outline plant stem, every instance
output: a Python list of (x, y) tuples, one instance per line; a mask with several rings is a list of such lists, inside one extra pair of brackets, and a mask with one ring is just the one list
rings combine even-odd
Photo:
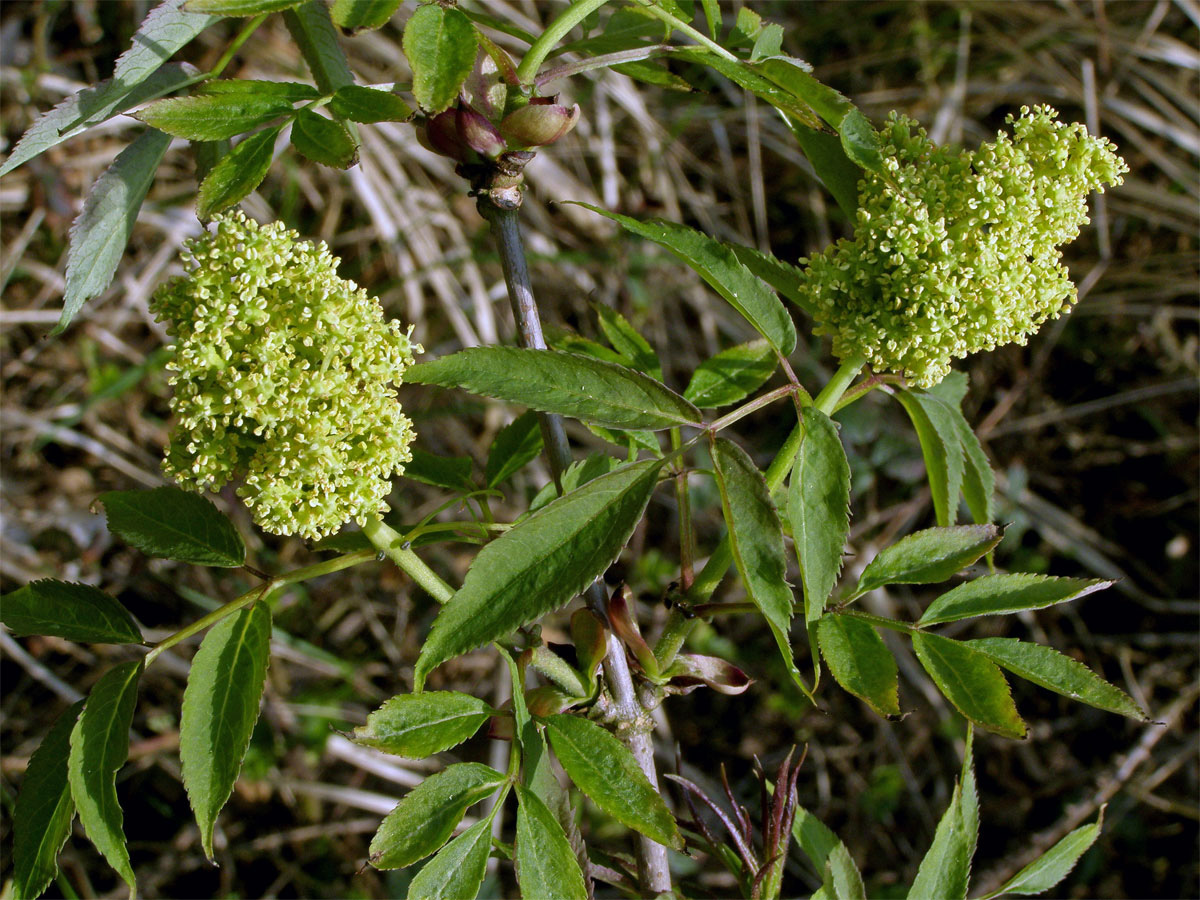
[(796, 393), (795, 385), (788, 384), (768, 392), (757, 397), (727, 414), (715, 420), (707, 426), (707, 430), (714, 433), (731, 425), (743, 418), (783, 397)]
[(439, 603), (445, 604), (453, 597), (455, 590), (430, 569), (408, 546), (408, 542), (397, 532), (377, 518), (367, 520), (363, 527), (363, 532), (375, 547), (406, 573)]
[(846, 391), (865, 363), (865, 358), (861, 356), (854, 356), (844, 361), (830, 381), (814, 400), (814, 404), (816, 408), (827, 415), (832, 414), (842, 396)]
[(706, 49), (729, 61), (739, 61), (735, 55), (699, 31), (650, 0), (635, 0), (639, 5), (652, 15), (668, 24), (674, 29), (691, 37)]
[(605, 4), (608, 0), (575, 0), (558, 18), (551, 22), (526, 53), (517, 69), (517, 76), (522, 84), (532, 83), (541, 65), (549, 54), (567, 33), (594, 11)]
[[(497, 206), (486, 193), (479, 196), (479, 210), (491, 226), (498, 248), (510, 300), (524, 347), (540, 349), (546, 347), (536, 304), (533, 297), (519, 228), (517, 208)], [(610, 628), (608, 632), (608, 652), (603, 665), (606, 680), (614, 702), (614, 709), (624, 741), (652, 785), (657, 789), (658, 782), (651, 736), (652, 722), (637, 697), (623, 645)], [(637, 841), (637, 860), (641, 888), (652, 895), (672, 890), (665, 847), (639, 833)], [(539, 414), (547, 455), (556, 486), (561, 494), (561, 476), (572, 460), (561, 416)], [(603, 586), (597, 580), (584, 592), (588, 605), (607, 623), (607, 600)], [(559, 21), (573, 11), (588, 5), (587, 13), (600, 4), (590, 0), (579, 0)]]
[(144, 666), (148, 666), (164, 651), (216, 624), (226, 617), (264, 598), (281, 587), (322, 575), (329, 574), (369, 561), (374, 557), (371, 551), (363, 550), (337, 557), (269, 579), (161, 641), (145, 657)]
[(207, 78), (217, 78), (229, 64), (245, 42), (266, 19), (268, 14), (262, 14), (251, 19), (234, 38), (216, 64), (207, 74)]
[[(679, 522), (680, 566), (680, 590), (686, 594), (694, 581), (694, 559), (695, 545), (693, 528), (691, 519), (690, 492), (688, 482), (688, 471), (682, 460), (678, 460), (674, 482)], [(679, 427), (670, 430), (671, 449), (678, 452), (681, 448), (681, 435)]]

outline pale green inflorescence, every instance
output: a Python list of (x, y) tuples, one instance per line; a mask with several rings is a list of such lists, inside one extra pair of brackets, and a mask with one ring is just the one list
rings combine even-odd
[(951, 360), (1011, 342), (1025, 343), (1028, 335), (1075, 303), (1077, 292), (1060, 260), (1059, 246), (1074, 239), (1087, 219), (1086, 196), (1108, 184), (1120, 184), (1127, 167), (1108, 140), (1089, 135), (1083, 125), (1059, 123), (1054, 109), (1042, 106), (1008, 119), (1014, 130), (972, 152), (936, 147), (914, 121), (894, 113), (880, 134), (888, 178), (869, 173), (861, 183), (854, 239), (843, 239), (808, 262), (804, 289), (815, 311), (818, 333), (832, 336), (834, 354), (843, 360), (863, 355), (874, 370), (900, 373), (916, 386), (933, 386), (949, 372)]
[(184, 259), (191, 271), (159, 288), (150, 307), (174, 339), (172, 410), (178, 417), (164, 461), (165, 473), (196, 490), (214, 490), (235, 479), (243, 479), (237, 491), (263, 529), (315, 538), (331, 533), (353, 518), (361, 523), (386, 510), (391, 477), (403, 471), (414, 434), (394, 391), (414, 353), (422, 351), (396, 321), (385, 321), (378, 300), (336, 274), (337, 261), (323, 244), (312, 245), (279, 223), (261, 225), (239, 213), (216, 219), (216, 229), (189, 243)]

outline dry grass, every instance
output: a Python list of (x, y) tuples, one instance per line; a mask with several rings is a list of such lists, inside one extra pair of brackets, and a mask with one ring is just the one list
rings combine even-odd
[[(987, 140), (1016, 106), (1046, 102), (1114, 139), (1133, 169), (1125, 185), (1105, 196), (1068, 260), (1085, 300), (1030, 344), (971, 360), (968, 408), (1000, 474), (1002, 520), (1013, 523), (1000, 560), (1006, 567), (1121, 578), (1118, 587), (1065, 610), (984, 627), (1050, 642), (1089, 663), (1150, 707), (1163, 724), (1135, 725), (1017, 686), (1034, 734), (1029, 742), (979, 741), (984, 826), (976, 868), (981, 885), (1013, 871), (1032, 840), (1044, 845), (1109, 801), (1105, 835), (1061, 896), (1197, 896), (1197, 743), (1197, 265), (1200, 134), (1196, 2), (1121, 3), (761, 3), (754, 8), (786, 26), (785, 50), (814, 62), (818, 76), (852, 96), (876, 122), (894, 107), (921, 119), (940, 141)], [(121, 117), (23, 167), (0, 182), (3, 406), (0, 569), (4, 590), (45, 575), (94, 583), (117, 594), (157, 638), (197, 616), (205, 599), (228, 598), (244, 587), (241, 577), (150, 561), (114, 542), (89, 506), (100, 491), (161, 484), (157, 461), (167, 430), (160, 329), (147, 314), (146, 299), (175, 265), (179, 244), (194, 233), (192, 164), (183, 146), (170, 150), (114, 284), (61, 339), (45, 340), (61, 303), (66, 232), (84, 192), (139, 126)], [(411, 662), (435, 610), (402, 577), (381, 566), (299, 587), (280, 596), (268, 699), (246, 774), (219, 826), (219, 870), (204, 865), (173, 754), (187, 650), (164, 656), (143, 681), (132, 761), (120, 778), (134, 858), (146, 896), (388, 896), (403, 892), (404, 879), (359, 869), (376, 822), (422, 767), (369, 755), (330, 734), (410, 685)], [(609, 74), (561, 86), (586, 108), (578, 131), (534, 163), (525, 226), (545, 318), (595, 336), (589, 302), (612, 304), (647, 333), (676, 388), (700, 360), (748, 334), (745, 326), (679, 266), (560, 199), (588, 200), (638, 216), (658, 214), (795, 259), (844, 232), (845, 224), (775, 116), (724, 83), (705, 94), (669, 94)], [(957, 746), (946, 708), (902, 652), (904, 721), (883, 724), (849, 697), (828, 691), (828, 715), (805, 709), (763, 662), (764, 629), (747, 619), (700, 637), (740, 656), (760, 684), (742, 699), (696, 694), (668, 703), (659, 745), (679, 744), (691, 776), (713, 776), (722, 760), (745, 791), (752, 753), (774, 761), (794, 743), (809, 743), (801, 800), (844, 836), (880, 897), (908, 882), (952, 787)], [(513, 331), (498, 268), (479, 218), (444, 161), (421, 150), (407, 125), (363, 127), (363, 163), (346, 174), (281, 159), (247, 209), (330, 242), (350, 275), (371, 288), (432, 353), (506, 339)], [(8, 3), (0, 9), (3, 136), (11, 145), (35, 114), (107, 73), (147, 3)], [(3, 796), (8, 813), (26, 760), (55, 714), (124, 651), (2, 634)], [(860, 484), (852, 535), (860, 560), (892, 536), (930, 520), (916, 448), (894, 410), (878, 400), (845, 424)], [(405, 390), (425, 450), (482, 459), (507, 414), (448, 395)], [(242, 77), (305, 77), (281, 23), (268, 23), (228, 73)], [(362, 83), (400, 81), (399, 23), (345, 44)], [(63, 853), (65, 880), (81, 896), (120, 894), (105, 864), (79, 835)], [(493, 660), (477, 653), (444, 670), (444, 682), (489, 698), (503, 696)], [(635, 547), (669, 560), (672, 506), (661, 497)], [(259, 568), (290, 568), (312, 557), (298, 542), (252, 539)], [(409, 521), (437, 508), (438, 491), (402, 481), (394, 504)], [(745, 445), (766, 450), (783, 437), (771, 416), (755, 416), (739, 427)], [(231, 30), (220, 24), (183, 53), (200, 67), (213, 64)], [(793, 362), (810, 384), (829, 372), (824, 346), (806, 341)], [(712, 861), (696, 862), (686, 888), (718, 897), (729, 889)], [(534, 29), (549, 4), (490, 2), (489, 11)], [(444, 544), (428, 556), (449, 578), (461, 578), (471, 554)], [(649, 596), (670, 574), (643, 561), (629, 576)], [(699, 537), (711, 547), (720, 511), (701, 495)], [(886, 602), (903, 614), (924, 595), (898, 590)], [(517, 486), (528, 493), (546, 478), (535, 465)], [(248, 536), (255, 534), (236, 501), (223, 500)], [(603, 445), (578, 429), (579, 452)], [(493, 896), (514, 891), (503, 868)], [(815, 886), (797, 865), (793, 890)], [(663, 611), (643, 605), (644, 628)], [(486, 759), (486, 741), (462, 751)], [(5, 867), (12, 821), (4, 816)]]

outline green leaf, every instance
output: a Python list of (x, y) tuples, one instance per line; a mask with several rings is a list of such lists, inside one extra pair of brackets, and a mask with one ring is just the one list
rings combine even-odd
[[(864, 115), (842, 94), (819, 81), (807, 72), (800, 61), (784, 57), (776, 57), (763, 61), (755, 66), (756, 71), (810, 107), (826, 122), (836, 130), (848, 158), (862, 168), (880, 174), (885, 174), (878, 136)], [(813, 122), (804, 122), (810, 127), (815, 127)]]
[(262, 182), (268, 171), (274, 156), (274, 147), (282, 126), (277, 126), (253, 134), (242, 141), (220, 160), (200, 185), (197, 201), (197, 215), (201, 220), (205, 220), (242, 200)]
[(1044, 892), (1058, 885), (1074, 868), (1080, 858), (1094, 844), (1101, 832), (1103, 809), (1099, 821), (1081, 827), (1069, 833), (1039, 858), (1023, 868), (1001, 887), (982, 899), (987, 900), (1007, 894), (1034, 895)]
[(851, 222), (855, 222), (858, 206), (858, 186), (863, 176), (863, 170), (848, 157), (839, 136), (815, 129), (789, 119), (788, 124), (804, 154), (810, 161), (817, 176), (829, 191), (844, 214)]
[(413, 95), (424, 111), (431, 114), (443, 111), (454, 102), (475, 61), (477, 42), (474, 26), (462, 12), (432, 3), (417, 8), (406, 25), (403, 37), (403, 49), (413, 73)]
[(492, 819), (488, 817), (478, 822), (448, 843), (416, 875), (410, 884), (407, 896), (410, 900), (474, 900), (477, 896), (483, 880), (491, 847), (491, 833)]
[(826, 862), (826, 882), (827, 888), (837, 900), (867, 900), (866, 892), (862, 877), (857, 867), (844, 844), (840, 840), (831, 851)]
[(361, 123), (374, 123), (384, 121), (407, 121), (413, 116), (413, 112), (405, 102), (395, 94), (388, 91), (356, 85), (346, 85), (335, 92), (329, 104), (330, 111), (337, 117)]
[(630, 232), (659, 244), (690, 267), (723, 298), (728, 302), (777, 350), (785, 356), (791, 353), (796, 343), (795, 328), (790, 316), (779, 299), (739, 261), (731, 250), (720, 242), (698, 231), (676, 223), (655, 219), (644, 222), (584, 203), (571, 201), (617, 222)]
[(363, 31), (377, 29), (387, 23), (399, 8), (401, 0), (335, 0), (331, 10), (332, 19), (339, 27), (356, 34)]
[(963, 450), (954, 422), (954, 412), (934, 396), (918, 391), (900, 391), (894, 395), (908, 413), (919, 438), (938, 524), (943, 527), (955, 525), (963, 477)]
[(553, 350), (522, 349), (506, 347), (476, 347), (410, 367), (405, 375), (406, 382), (463, 388), (477, 394), (518, 403), (540, 411), (558, 413), (609, 427), (663, 429), (702, 421), (701, 412), (677, 394), (644, 374), (585, 356)]
[(971, 722), (1006, 737), (1023, 739), (1027, 728), (1016, 710), (1008, 685), (999, 668), (982, 652), (964, 643), (932, 634), (917, 632), (912, 635), (913, 646), (918, 659), (946, 698)]
[(710, 38), (716, 41), (723, 21), (722, 15), (719, 4), (719, 0), (701, 0), (701, 3)]
[(67, 98), (36, 120), (18, 142), (0, 169), (0, 177), (49, 149), (126, 110), (183, 86), (198, 73), (191, 64), (170, 64), (163, 67), (132, 87), (124, 82), (107, 80)]
[(766, 340), (757, 340), (730, 348), (703, 362), (695, 369), (683, 395), (685, 399), (700, 408), (718, 408), (740, 402), (767, 382), (778, 366), (778, 357)]
[(603, 727), (579, 716), (553, 715), (545, 720), (551, 746), (571, 780), (604, 811), (623, 824), (666, 846), (681, 850), (683, 843), (674, 819), (658, 792), (651, 784), (628, 749)]
[(713, 443), (712, 457), (734, 561), (750, 598), (763, 614), (774, 636), (784, 662), (797, 686), (808, 695), (808, 691), (795, 665), (788, 634), (795, 599), (787, 582), (782, 527), (772, 503), (763, 477), (746, 452), (726, 439), (718, 438)]
[(267, 604), (260, 602), (223, 619), (208, 632), (192, 661), (183, 700), (180, 724), (180, 756), (183, 781), (199, 827), (204, 853), (209, 860), (213, 859), (213, 831), (218, 814), (230, 797), (259, 715), (270, 651), (271, 615)]
[(836, 583), (842, 566), (842, 556), (849, 532), (850, 470), (835, 424), (827, 415), (811, 406), (802, 411), (803, 438), (792, 468), (788, 499), (788, 515), (801, 572), (807, 621), (812, 622), (819, 618)]
[(88, 585), (46, 579), (33, 582), (5, 595), (0, 603), (0, 621), (17, 635), (51, 635), (83, 643), (143, 643), (143, 636), (128, 611), (116, 600), (102, 591)]
[(116, 794), (115, 779), (117, 771), (126, 761), (129, 747), (129, 731), (136, 701), (138, 680), (142, 671), (142, 660), (135, 660), (115, 665), (96, 682), (71, 733), (68, 772), (71, 794), (85, 832), (94, 845), (128, 885), (132, 896), (136, 893), (134, 873), (130, 861), (123, 831), (123, 814)]
[(516, 472), (538, 456), (544, 447), (539, 418), (535, 412), (528, 411), (503, 428), (496, 436), (491, 445), (485, 469), (486, 486), (492, 488), (502, 484)]
[(487, 703), (467, 694), (455, 692), (426, 692), (394, 696), (368, 717), (366, 724), (355, 728), (350, 737), (357, 743), (407, 758), (420, 759), (453, 747), (470, 738), (494, 711)]
[(427, 779), (407, 794), (384, 820), (370, 844), (370, 863), (378, 869), (403, 868), (437, 851), (449, 838), (469, 807), (491, 795), (505, 783), (505, 776), (487, 766), (476, 763), (461, 763), (452, 765)]
[(13, 896), (19, 900), (38, 897), (58, 873), (57, 856), (70, 834), (75, 811), (68, 781), (69, 738), (84, 704), (80, 700), (62, 713), (30, 759), (12, 814), (13, 842)]
[(990, 523), (994, 517), (994, 497), (995, 477), (986, 454), (983, 449), (978, 438), (957, 407), (953, 407), (954, 417), (954, 426), (964, 453), (964, 469), (962, 487), (963, 496), (974, 521), (979, 524)]
[(1145, 711), (1127, 694), (1097, 675), (1084, 665), (1050, 647), (1009, 638), (986, 638), (966, 642), (974, 650), (980, 652), (1012, 673), (1045, 688), (1082, 703), (1141, 721), (1148, 720)]
[(918, 625), (929, 626), (977, 616), (1014, 613), (1024, 610), (1038, 609), (1073, 600), (1110, 586), (1115, 582), (1098, 579), (1077, 579), (1021, 573), (984, 576), (958, 586), (934, 600), (918, 621)]
[(229, 92), (217, 92), (160, 100), (147, 106), (135, 114), (137, 118), (167, 134), (191, 140), (221, 140), (233, 138), (279, 117), (293, 113), (292, 103), (287, 100), (267, 93), (258, 94)]
[(892, 654), (873, 626), (863, 620), (828, 613), (819, 620), (817, 628), (820, 649), (833, 676), (844, 689), (861, 699), (882, 716), (899, 716), (898, 693), (898, 669)]
[[(563, 494), (568, 493), (602, 475), (613, 471), (621, 465), (621, 461), (604, 453), (593, 453), (581, 461), (572, 462), (562, 474), (560, 480)], [(534, 512), (546, 506), (561, 494), (555, 484), (551, 480), (538, 492), (530, 503), (529, 512)]]
[(964, 900), (968, 891), (970, 872), (978, 834), (978, 808), (969, 738), (967, 754), (964, 763), (964, 779), (954, 789), (950, 805), (939, 822), (930, 848), (922, 860), (915, 880), (907, 896), (913, 900), (936, 898), (947, 900)]
[(340, 123), (324, 117), (308, 109), (302, 109), (295, 116), (290, 137), (292, 146), (307, 159), (331, 167), (345, 169), (358, 163), (358, 145), (345, 126)]
[(545, 338), (550, 348), (557, 350), (584, 355), (625, 367), (628, 361), (618, 353), (605, 345), (581, 336), (569, 330), (546, 326), (545, 331)]
[(196, 13), (207, 13), (235, 17), (247, 17), (284, 10), (295, 6), (302, 0), (185, 0), (185, 10)]
[(421, 652), (414, 671), (418, 689), (428, 672), (444, 661), (500, 637), (562, 605), (581, 592), (616, 559), (642, 515), (657, 482), (662, 460), (629, 463), (559, 498), (518, 523), (479, 552), (458, 591), (442, 609)]
[(199, 14), (185, 6), (181, 0), (166, 0), (152, 9), (135, 32), (128, 47), (115, 62), (112, 83), (123, 85), (126, 90), (140, 84), (158, 72), (173, 55), (205, 29), (219, 20), (218, 16)]
[(405, 477), (433, 486), (455, 491), (467, 491), (473, 488), (470, 479), (472, 464), (471, 459), (464, 457), (444, 457), (429, 453), (418, 448), (412, 448), (412, 459), (405, 467)]
[(113, 163), (95, 182), (70, 230), (65, 290), (62, 314), (51, 335), (57, 335), (65, 329), (86, 301), (101, 294), (110, 284), (132, 233), (133, 227), (156, 171), (170, 143), (170, 138), (161, 132), (149, 128), (115, 158)]
[(229, 519), (204, 497), (175, 487), (162, 487), (148, 490), (113, 491), (102, 494), (97, 500), (104, 506), (109, 530), (145, 554), (200, 565), (231, 567), (244, 565), (246, 553), (244, 543)]
[(688, 48), (675, 52), (674, 56), (685, 61), (709, 67), (792, 118), (813, 128), (820, 128), (820, 119), (808, 103), (791, 92), (782, 88), (761, 73), (758, 65), (741, 60), (728, 60), (706, 50)]
[(201, 83), (195, 89), (195, 95), (214, 95), (256, 98), (271, 98), (287, 104), (320, 98), (320, 92), (311, 85), (295, 82), (243, 79), (219, 79)]
[(331, 20), (328, 4), (319, 0), (308, 0), (284, 12), (284, 20), (322, 94), (331, 94), (344, 86), (354, 84), (354, 78), (345, 55), (339, 43), (338, 33)]
[(773, 255), (748, 246), (728, 242), (724, 244), (733, 252), (736, 258), (754, 274), (782, 296), (811, 316), (815, 313), (810, 300), (804, 289), (806, 278), (804, 270), (797, 266), (780, 260)]
[(561, 827), (545, 804), (531, 791), (517, 783), (518, 808), (516, 830), (515, 861), (517, 878), (522, 898), (554, 898), (558, 900), (587, 900), (588, 895), (580, 865)]
[(654, 350), (642, 335), (618, 312), (605, 304), (593, 303), (593, 307), (597, 313), (600, 327), (612, 347), (622, 356), (625, 363), (661, 382), (663, 377), (660, 362)]
[(841, 842), (833, 832), (804, 807), (797, 804), (792, 826), (792, 835), (797, 844), (813, 865), (818, 874), (823, 875), (829, 855)]
[(865, 569), (852, 596), (856, 597), (887, 584), (935, 583), (946, 580), (987, 553), (1000, 542), (1004, 534), (994, 525), (970, 525), (928, 529), (911, 534), (882, 550)]

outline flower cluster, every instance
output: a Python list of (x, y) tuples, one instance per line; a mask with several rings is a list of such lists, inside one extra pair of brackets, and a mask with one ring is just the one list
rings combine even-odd
[(278, 223), (261, 226), (240, 213), (216, 219), (216, 229), (189, 243), (184, 258), (192, 270), (160, 287), (150, 307), (174, 339), (172, 410), (178, 419), (163, 464), (167, 475), (198, 490), (217, 489), (235, 477), (243, 479), (237, 491), (263, 529), (314, 538), (333, 532), (351, 518), (361, 522), (386, 510), (391, 477), (402, 472), (414, 433), (393, 390), (419, 348), (397, 322), (385, 322), (378, 300), (336, 274), (337, 261), (323, 244), (312, 245)]
[(899, 372), (917, 386), (935, 385), (950, 371), (950, 360), (1012, 342), (1025, 343), (1027, 336), (1075, 302), (1077, 294), (1056, 248), (1074, 239), (1087, 218), (1086, 197), (1106, 184), (1119, 184), (1128, 168), (1107, 139), (1090, 136), (1082, 125), (1058, 123), (1056, 110), (1042, 106), (1008, 119), (1014, 130), (972, 152), (936, 148), (913, 120), (894, 114), (880, 134), (887, 175), (869, 173), (861, 183), (855, 234), (808, 261), (804, 288), (817, 319), (817, 333), (832, 335), (834, 354), (843, 359), (864, 355), (874, 370)]

